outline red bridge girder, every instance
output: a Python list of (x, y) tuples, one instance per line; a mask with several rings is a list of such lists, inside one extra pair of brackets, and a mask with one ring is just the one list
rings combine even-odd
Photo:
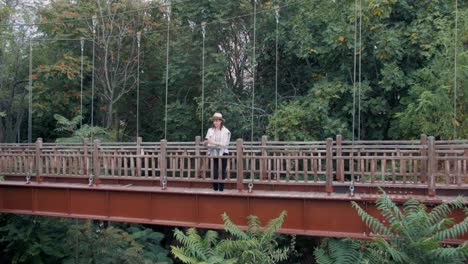
[[(61, 183), (46, 183), (8, 181), (0, 183), (0, 212), (76, 218), (93, 219), (163, 225), (218, 229), (223, 229), (221, 214), (226, 212), (235, 223), (245, 227), (248, 215), (257, 215), (264, 224), (285, 210), (288, 214), (280, 232), (284, 233), (328, 237), (372, 238), (369, 230), (349, 203), (354, 200), (374, 216), (379, 216), (374, 203), (378, 196), (374, 194), (357, 194), (351, 197), (347, 193), (291, 192), (246, 191), (228, 190), (217, 192), (207, 188), (188, 188), (172, 187), (164, 190), (159, 187), (147, 186), (100, 185), (91, 187), (85, 184)], [(453, 198), (441, 196), (432, 197), (418, 196), (427, 204), (438, 204)], [(402, 202), (408, 199), (408, 195), (391, 195), (394, 202)], [(468, 240), (468, 236), (447, 242), (452, 243), (461, 243)], [(463, 212), (458, 211), (454, 214), (457, 220), (463, 219)]]

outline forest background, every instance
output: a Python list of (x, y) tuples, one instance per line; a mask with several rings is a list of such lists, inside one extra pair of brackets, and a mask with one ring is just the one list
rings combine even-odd
[[(223, 113), (234, 138), (258, 140), (263, 134), (281, 140), (320, 140), (341, 133), (345, 138), (368, 139), (415, 139), (422, 133), (443, 139), (468, 138), (467, 62), (468, 58), (467, 1), (458, 1), (457, 13), (454, 1), (369, 0), (351, 1), (256, 1), (255, 42), (254, 41), (254, 1), (205, 0), (172, 2), (135, 0), (129, 1), (21, 1), (5, 0), (0, 6), (0, 142), (28, 142), (29, 78), (31, 74), (32, 99), (31, 140), (41, 137), (47, 142), (71, 135), (79, 128), (57, 130), (56, 114), (85, 125), (103, 127), (113, 141), (135, 141), (137, 134), (145, 141), (193, 141), (195, 136), (204, 134), (209, 124), (209, 117), (216, 111)], [(81, 38), (83, 38), (83, 57), (81, 57)]]

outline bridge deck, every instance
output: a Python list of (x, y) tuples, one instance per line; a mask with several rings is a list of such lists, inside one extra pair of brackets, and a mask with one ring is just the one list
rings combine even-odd
[[(374, 203), (379, 195), (373, 194), (358, 194), (351, 196), (346, 193), (319, 193), (268, 191), (257, 190), (250, 193), (246, 191), (228, 190), (217, 192), (207, 188), (179, 188), (175, 187), (164, 189), (158, 187), (146, 186), (111, 185), (103, 184), (96, 186), (74, 183), (29, 183), (9, 181), (0, 183), (0, 212), (6, 212), (65, 217), (95, 219), (176, 226), (223, 229), (221, 214), (226, 212), (235, 223), (245, 227), (247, 215), (255, 214), (265, 223), (269, 219), (276, 217), (283, 210), (287, 211), (288, 215), (280, 232), (285, 233), (317, 236), (340, 237), (371, 238), (372, 235), (355, 211), (350, 205), (350, 201), (356, 201), (371, 214), (378, 215)], [(413, 196), (429, 204), (436, 204), (450, 200), (452, 196)], [(395, 202), (405, 201), (409, 195), (390, 195)], [(463, 219), (463, 214), (460, 210), (455, 216), (458, 220)], [(466, 238), (448, 241), (452, 243), (462, 243)]]
[[(370, 238), (370, 232), (351, 206), (350, 201), (355, 200), (374, 215), (379, 216), (374, 204), (378, 194), (378, 188), (383, 188), (396, 202), (402, 202), (411, 197), (416, 197), (429, 204), (437, 204), (459, 195), (468, 196), (468, 140), (446, 141), (435, 141), (433, 137), (422, 136), (419, 141), (343, 141), (339, 135), (335, 140), (308, 142), (268, 142), (265, 138), (260, 142), (245, 142), (238, 140), (229, 147), (231, 155), (221, 157), (227, 161), (227, 179), (224, 193), (211, 190), (214, 162), (221, 162), (215, 157), (208, 156), (198, 137), (194, 142), (142, 142), (140, 137), (136, 143), (102, 143), (65, 144), (43, 143), (40, 139), (34, 144), (0, 144), (0, 175), (6, 181), (0, 182), (0, 212), (5, 212), (108, 220), (177, 226), (187, 226), (209, 228), (222, 228), (221, 214), (227, 212), (236, 224), (245, 225), (247, 216), (253, 214), (258, 216), (264, 221), (278, 216), (283, 209), (289, 212), (281, 232), (319, 236)], [(464, 217), (461, 210), (455, 214), (458, 220)]]

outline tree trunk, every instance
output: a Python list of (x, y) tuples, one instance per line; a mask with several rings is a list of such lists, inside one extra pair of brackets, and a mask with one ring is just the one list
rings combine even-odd
[(111, 128), (113, 124), (113, 108), (114, 102), (113, 104), (112, 100), (108, 103), (108, 107), (106, 115), (106, 128)]

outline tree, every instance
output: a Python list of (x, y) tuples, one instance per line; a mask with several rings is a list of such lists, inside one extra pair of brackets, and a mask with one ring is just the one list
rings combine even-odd
[[(28, 36), (32, 33), (23, 28), (16, 28), (8, 25), (12, 23), (14, 19), (18, 19), (27, 21), (31, 21), (31, 15), (34, 11), (32, 6), (26, 5), (22, 5), (17, 1), (5, 1), (0, 7), (0, 22), (3, 24), (0, 30), (0, 110), (3, 114), (0, 117), (0, 142), (16, 142), (21, 139), (17, 137), (21, 134), (21, 126), (26, 118), (27, 114), (26, 100), (28, 92), (27, 86), (28, 84), (28, 64), (29, 54), (27, 57), (25, 51), (29, 49)], [(23, 7), (23, 14), (17, 11)]]

